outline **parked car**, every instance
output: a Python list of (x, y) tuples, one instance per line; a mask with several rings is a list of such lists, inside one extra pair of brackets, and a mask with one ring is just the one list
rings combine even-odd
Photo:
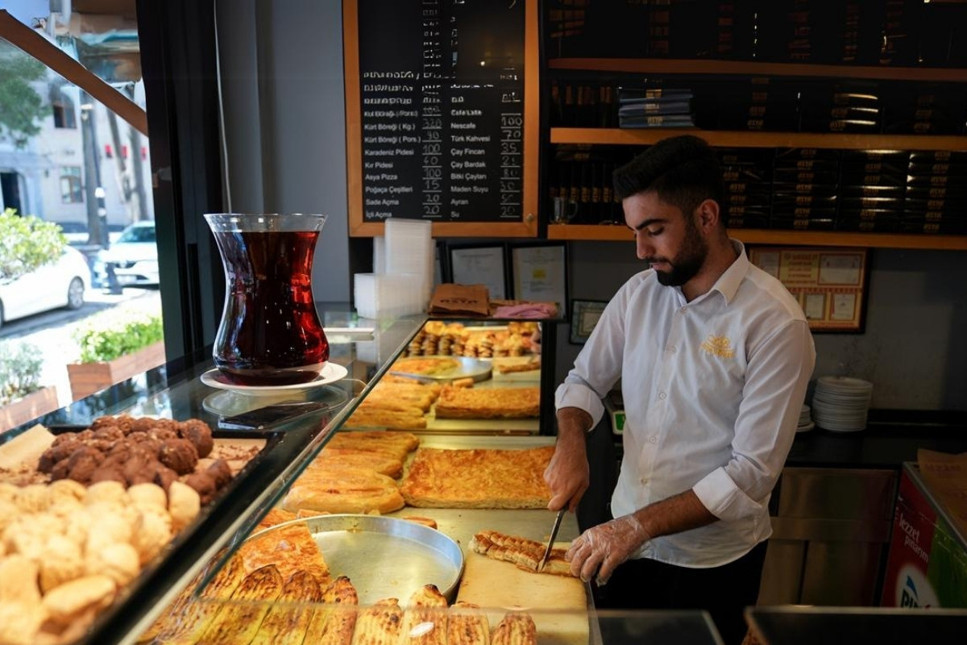
[(155, 223), (151, 221), (139, 221), (125, 228), (117, 239), (105, 250), (99, 252), (95, 261), (95, 271), (98, 284), (102, 286), (111, 286), (110, 272), (113, 271), (118, 284), (122, 286), (141, 285), (159, 285), (159, 275)]
[(85, 256), (77, 250), (69, 246), (65, 246), (58, 260), (15, 278), (7, 280), (0, 280), (0, 326), (9, 321), (57, 308), (66, 307), (70, 309), (79, 309), (85, 303), (85, 290), (91, 285), (92, 275)]

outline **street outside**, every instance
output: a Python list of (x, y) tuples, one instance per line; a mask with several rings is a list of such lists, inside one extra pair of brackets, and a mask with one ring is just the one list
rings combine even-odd
[(34, 346), (43, 353), (43, 368), (40, 386), (56, 386), (59, 405), (64, 406), (70, 404), (72, 399), (66, 364), (78, 361), (80, 349), (73, 337), (75, 330), (87, 324), (93, 315), (114, 316), (137, 312), (152, 314), (161, 314), (161, 300), (158, 289), (125, 287), (120, 294), (112, 294), (100, 288), (90, 288), (85, 291), (85, 304), (78, 310), (58, 309), (6, 323), (0, 329), (0, 343), (26, 342)]

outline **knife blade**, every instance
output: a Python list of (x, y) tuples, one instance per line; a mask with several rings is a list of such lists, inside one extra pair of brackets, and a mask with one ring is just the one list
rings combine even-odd
[(558, 512), (553, 525), (551, 531), (547, 546), (543, 555), (538, 565), (537, 570), (539, 572), (543, 569), (547, 562), (552, 551), (554, 543), (560, 528), (564, 515), (568, 509), (565, 507)]

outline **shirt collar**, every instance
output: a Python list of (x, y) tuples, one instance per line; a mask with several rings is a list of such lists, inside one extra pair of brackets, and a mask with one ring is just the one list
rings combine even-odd
[(745, 251), (744, 245), (738, 240), (730, 238), (730, 242), (738, 255), (736, 259), (729, 267), (719, 278), (708, 292), (717, 291), (724, 297), (726, 304), (730, 303), (734, 297), (742, 281), (745, 277), (750, 266), (750, 262)]

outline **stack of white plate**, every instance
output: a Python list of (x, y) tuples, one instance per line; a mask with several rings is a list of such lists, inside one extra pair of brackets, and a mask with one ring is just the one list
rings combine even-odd
[(797, 432), (806, 432), (814, 429), (815, 425), (811, 417), (811, 409), (809, 405), (804, 404), (802, 406), (797, 428)]
[(837, 432), (846, 432), (863, 430), (867, 423), (867, 416), (873, 388), (873, 383), (853, 377), (826, 376), (818, 379), (812, 401), (813, 418), (818, 426), (827, 430)]

